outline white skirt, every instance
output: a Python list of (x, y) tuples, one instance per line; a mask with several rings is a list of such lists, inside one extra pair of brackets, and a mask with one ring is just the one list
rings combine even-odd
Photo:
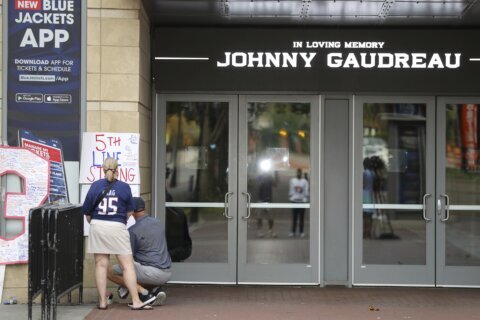
[(87, 251), (88, 253), (125, 255), (123, 254), (132, 254), (130, 242), (130, 236), (125, 224), (118, 222), (93, 219), (90, 223), (90, 231), (87, 242)]

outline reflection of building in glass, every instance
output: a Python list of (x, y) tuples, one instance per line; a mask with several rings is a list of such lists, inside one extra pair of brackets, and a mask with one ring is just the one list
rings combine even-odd
[(478, 105), (474, 104), (460, 104), (458, 105), (447, 105), (446, 116), (447, 127), (446, 134), (446, 166), (449, 168), (460, 168), (469, 172), (480, 172), (478, 138), (478, 126), (479, 120)]

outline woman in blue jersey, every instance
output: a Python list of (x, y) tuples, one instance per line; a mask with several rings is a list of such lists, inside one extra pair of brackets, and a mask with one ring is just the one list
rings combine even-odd
[[(136, 310), (151, 309), (150, 301), (141, 301), (136, 288), (136, 277), (131, 249), (129, 233), (126, 227), (126, 223), (134, 208), (130, 186), (124, 182), (117, 180), (118, 161), (113, 158), (106, 158), (103, 164), (105, 178), (94, 182), (87, 193), (83, 206), (83, 212), (91, 226), (87, 243), (88, 253), (93, 253), (95, 260), (95, 276), (99, 299), (98, 309), (107, 309), (106, 289), (107, 285), (107, 273), (110, 254), (115, 254), (122, 268), (126, 286), (132, 295), (132, 302), (129, 307)], [(100, 200), (100, 196), (108, 187), (109, 189), (99, 204), (94, 206)]]

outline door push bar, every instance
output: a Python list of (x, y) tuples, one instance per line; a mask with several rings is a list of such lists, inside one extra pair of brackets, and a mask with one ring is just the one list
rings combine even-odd
[[(446, 194), (440, 194), (440, 197), (446, 198), (445, 199), (445, 218), (441, 218), (441, 221), (444, 222), (448, 221), (449, 217), (449, 196)], [(439, 198), (438, 203), (440, 206), (441, 202)], [(438, 214), (442, 213), (439, 210)]]
[[(437, 200), (437, 215), (441, 215), (442, 211), (442, 203), (441, 198), (445, 198), (445, 218), (441, 218), (441, 221), (444, 222), (448, 221), (449, 217), (449, 196), (446, 194), (440, 194), (440, 198), (439, 197)], [(431, 221), (431, 219), (427, 218), (426, 215), (426, 198), (431, 196), (432, 195), (427, 193), (423, 197), (423, 217), (425, 221)]]
[(424, 220), (428, 222), (428, 221), (432, 221), (431, 220), (430, 218), (427, 218), (426, 213), (426, 198), (430, 197), (432, 195), (428, 193), (423, 196), (423, 216)]
[(251, 203), (251, 197), (250, 193), (246, 192), (243, 192), (241, 193), (247, 197), (247, 215), (242, 217), (243, 220), (246, 220), (250, 218), (251, 211), (250, 207)]
[(233, 216), (228, 215), (228, 208), (229, 196), (233, 195), (235, 193), (233, 192), (228, 192), (225, 194), (224, 205), (224, 210), (223, 215), (228, 219), (233, 219)]

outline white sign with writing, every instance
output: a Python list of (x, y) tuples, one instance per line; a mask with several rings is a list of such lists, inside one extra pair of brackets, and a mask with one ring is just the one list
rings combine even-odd
[(0, 264), (7, 264), (28, 263), (28, 218), (29, 210), (44, 203), (48, 196), (49, 190), (49, 174), (50, 168), (49, 161), (39, 156), (30, 150), (14, 147), (0, 147), (0, 176), (7, 174), (12, 174), (17, 176), (23, 181), (23, 187), (21, 192), (6, 192), (4, 203), (4, 215), (5, 221), (8, 219), (16, 219), (22, 221), (22, 230), (20, 233), (6, 237), (0, 235)]
[(102, 167), (103, 161), (108, 157), (115, 158), (118, 162), (118, 179), (132, 185), (140, 185), (139, 156), (139, 146), (140, 136), (136, 133), (109, 133), (103, 132), (99, 133), (83, 132), (81, 159), (80, 172), (80, 176), (79, 180), (80, 184), (92, 184), (93, 182), (104, 178), (104, 173)]
[[(82, 184), (81, 189), (81, 199), (84, 200), (92, 182), (105, 178), (102, 166), (104, 159), (110, 157), (115, 158), (118, 162), (118, 179), (129, 184), (132, 190), (132, 196), (140, 196), (140, 180), (139, 157), (139, 149), (140, 135), (136, 133), (114, 133), (98, 132), (96, 133), (88, 132), (83, 133), (79, 183)], [(85, 219), (84, 226), (84, 235), (89, 235), (89, 224)], [(134, 220), (131, 216), (127, 222), (127, 226), (134, 224)]]

